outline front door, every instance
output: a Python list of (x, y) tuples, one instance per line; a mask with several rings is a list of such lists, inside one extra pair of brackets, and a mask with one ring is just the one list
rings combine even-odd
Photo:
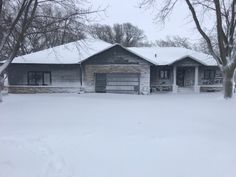
[(180, 87), (184, 87), (185, 72), (185, 70), (183, 69), (178, 69), (177, 72), (177, 85)]

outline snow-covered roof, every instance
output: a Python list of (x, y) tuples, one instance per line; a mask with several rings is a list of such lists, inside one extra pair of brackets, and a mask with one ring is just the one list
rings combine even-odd
[(37, 52), (14, 58), (13, 63), (37, 64), (75, 64), (80, 62), (100, 51), (105, 49), (111, 45), (111, 44), (105, 42), (101, 40), (95, 39), (85, 39), (87, 40), (82, 40), (55, 47)]
[[(15, 58), (12, 63), (35, 64), (77, 64), (89, 58), (107, 50), (119, 44), (111, 44), (98, 39), (93, 39), (88, 39), (83, 40), (74, 42), (48, 49)], [(127, 48), (120, 46), (129, 51), (155, 65), (170, 65), (184, 58), (189, 57), (198, 62), (204, 65), (211, 66), (216, 66), (217, 64), (213, 57), (202, 53), (187, 49), (183, 48), (175, 47), (131, 47)]]
[(177, 47), (130, 47), (129, 50), (138, 55), (142, 57), (147, 59), (153, 63), (157, 65), (170, 65), (178, 61), (187, 57), (189, 57), (198, 62), (204, 65), (211, 66), (216, 66), (217, 64), (215, 60), (214, 60), (212, 56), (199, 52), (183, 48)]

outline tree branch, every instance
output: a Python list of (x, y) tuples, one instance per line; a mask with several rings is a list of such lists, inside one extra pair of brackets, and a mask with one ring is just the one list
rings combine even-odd
[(223, 63), (223, 65), (227, 65), (228, 63), (226, 56), (227, 56), (226, 49), (227, 43), (228, 43), (227, 39), (224, 38), (225, 34), (223, 29), (222, 24), (221, 9), (219, 0), (214, 0), (215, 4), (216, 12), (215, 10), (216, 15), (217, 25), (217, 32), (218, 42), (220, 54), (221, 59)]
[(224, 63), (216, 53), (214, 52), (210, 38), (208, 36), (203, 30), (201, 26), (197, 16), (196, 13), (196, 12), (191, 3), (189, 0), (185, 0), (190, 10), (194, 21), (198, 30), (202, 36), (205, 40), (208, 46), (209, 51), (213, 57), (214, 57), (220, 67), (223, 63), (224, 65)]

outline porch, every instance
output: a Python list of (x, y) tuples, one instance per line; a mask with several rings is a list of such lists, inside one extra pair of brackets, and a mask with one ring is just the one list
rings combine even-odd
[(198, 93), (200, 92), (199, 79), (199, 66), (191, 67), (183, 67), (173, 66), (173, 78), (172, 91), (173, 93), (182, 92), (193, 92)]
[(198, 93), (202, 91), (204, 92), (209, 91), (218, 91), (222, 89), (222, 74), (218, 67), (206, 66), (192, 59), (187, 57), (172, 64), (167, 66), (153, 66), (151, 69), (151, 79), (150, 77), (151, 85), (151, 92), (160, 92), (169, 91), (174, 93), (183, 92), (193, 92)]
[(164, 66), (162, 67), (158, 67), (154, 69), (151, 69), (151, 92), (156, 92), (161, 91), (159, 92), (171, 91), (175, 93), (180, 92), (200, 92), (199, 81), (199, 67), (182, 67), (172, 66), (166, 67), (168, 66)]

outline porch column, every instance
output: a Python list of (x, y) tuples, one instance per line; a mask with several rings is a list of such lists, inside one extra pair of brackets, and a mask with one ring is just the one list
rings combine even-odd
[(177, 93), (178, 89), (178, 86), (176, 85), (177, 71), (177, 67), (175, 66), (173, 66), (173, 80), (172, 91), (173, 93)]
[(194, 85), (194, 89), (195, 93), (200, 93), (200, 88), (198, 84), (199, 80), (199, 68), (197, 65), (195, 68), (195, 76)]
[(80, 64), (80, 86), (79, 93), (84, 93), (85, 92), (84, 83), (84, 72), (82, 64)]

